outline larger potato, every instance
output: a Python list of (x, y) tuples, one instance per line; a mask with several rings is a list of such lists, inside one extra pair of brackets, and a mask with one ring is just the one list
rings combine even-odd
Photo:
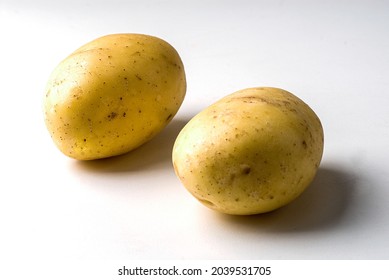
[(47, 84), (44, 102), (44, 114), (47, 127), (57, 147), (67, 156), (81, 160), (88, 160), (109, 157), (125, 153), (134, 149), (152, 138), (164, 128), (177, 112), (184, 98), (186, 90), (186, 82), (183, 64), (176, 50), (166, 42), (156, 37), (138, 34), (114, 34), (99, 38), (79, 48), (59, 64), (52, 74)]
[(229, 95), (204, 110), (197, 115), (185, 126), (176, 139), (173, 150), (173, 162), (176, 173), (184, 185), (192, 195), (205, 205), (213, 209), (224, 213), (241, 215), (262, 213), (271, 211), (287, 204), (300, 195), (313, 179), (320, 163), (323, 151), (323, 131), (320, 120), (308, 105), (289, 92), (275, 88), (249, 88)]

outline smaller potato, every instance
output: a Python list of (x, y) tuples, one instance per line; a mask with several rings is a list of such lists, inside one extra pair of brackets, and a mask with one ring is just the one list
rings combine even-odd
[(130, 151), (150, 140), (162, 130), (171, 120), (177, 112), (185, 98), (186, 84), (184, 66), (178, 53), (171, 45), (159, 38), (147, 35), (146, 34), (112, 34), (98, 38), (86, 44), (75, 51), (66, 58), (55, 68), (48, 81), (44, 98), (44, 115), (47, 128), (55, 144), (65, 155), (80, 160), (91, 160), (119, 155)]
[(198, 114), (182, 129), (175, 142), (172, 156), (175, 172), (189, 192), (207, 207), (224, 213), (242, 215), (263, 213), (274, 210), (289, 203), (301, 194), (313, 179), (320, 163), (323, 151), (323, 129), (319, 119), (309, 106), (292, 94), (282, 89), (258, 87), (241, 90), (223, 98)]

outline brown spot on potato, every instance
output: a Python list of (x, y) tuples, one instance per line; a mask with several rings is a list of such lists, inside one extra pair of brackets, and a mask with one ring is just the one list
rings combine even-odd
[(204, 199), (199, 199), (200, 202), (209, 207), (214, 207), (215, 206), (214, 203), (211, 202), (211, 201)]
[(247, 165), (243, 165), (245, 166), (242, 166), (242, 174), (248, 175), (248, 173), (249, 175), (251, 171), (251, 167)]
[(115, 112), (111, 112), (107, 117), (109, 121), (112, 120), (117, 117), (117, 113)]
[(271, 101), (259, 96), (243, 96), (234, 98), (233, 99), (244, 101), (242, 102), (246, 103), (256, 103), (260, 102), (269, 104), (275, 102), (271, 102)]

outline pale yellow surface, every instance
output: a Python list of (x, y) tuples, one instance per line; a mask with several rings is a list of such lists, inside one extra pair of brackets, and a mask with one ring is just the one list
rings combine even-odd
[(56, 146), (67, 156), (81, 160), (97, 159), (122, 154), (132, 150), (149, 140), (162, 130), (175, 115), (183, 101), (186, 90), (186, 82), (183, 64), (176, 50), (166, 42), (158, 38), (146, 35), (136, 34), (111, 34), (97, 39), (81, 47), (61, 62), (53, 72), (47, 84), (44, 102), (44, 114), (47, 127)]
[(182, 130), (176, 140), (173, 150), (173, 163), (177, 175), (190, 193), (206, 206), (221, 212), (240, 215), (262, 213), (274, 210), (288, 203), (300, 195), (313, 179), (320, 163), (323, 151), (323, 130), (319, 119), (307, 104), (287, 91), (275, 88), (249, 88), (232, 94), (220, 100), (195, 116)]

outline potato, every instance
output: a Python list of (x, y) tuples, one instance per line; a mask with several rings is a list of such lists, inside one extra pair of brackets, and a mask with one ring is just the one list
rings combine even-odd
[(44, 100), (44, 110), (45, 122), (55, 144), (65, 155), (80, 160), (89, 160), (109, 157), (129, 152), (151, 139), (165, 127), (177, 112), (184, 99), (186, 90), (186, 81), (184, 67), (179, 55), (173, 47), (161, 39), (151, 36), (139, 34), (112, 34), (97, 39), (82, 46), (61, 62), (52, 73), (47, 84)]
[(178, 135), (173, 148), (172, 159), (176, 174), (190, 193), (207, 207), (227, 214), (245, 215), (262, 213), (274, 210), (290, 202), (300, 195), (313, 179), (320, 163), (323, 151), (323, 130), (320, 120), (308, 105), (292, 94), (282, 89), (259, 87), (241, 90), (225, 97), (204, 110), (191, 119)]

